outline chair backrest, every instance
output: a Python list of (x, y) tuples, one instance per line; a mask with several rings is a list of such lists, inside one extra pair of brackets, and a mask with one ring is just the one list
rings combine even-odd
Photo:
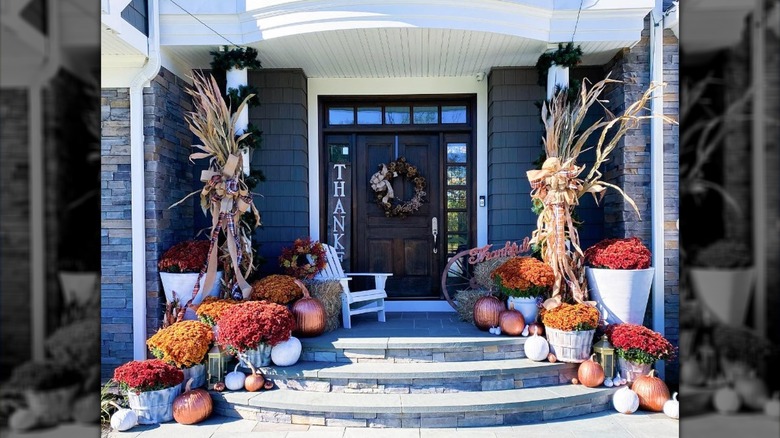
[(323, 244), (326, 254), (326, 260), (327, 262), (325, 268), (313, 278), (322, 280), (327, 279), (336, 279), (345, 278), (346, 276), (342, 268), (341, 262), (334, 247), (324, 244)]

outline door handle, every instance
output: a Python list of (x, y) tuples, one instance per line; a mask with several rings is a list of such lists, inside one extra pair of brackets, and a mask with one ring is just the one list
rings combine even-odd
[(433, 217), (432, 220), (432, 224), (433, 246), (433, 253), (436, 254), (438, 253), (437, 243), (438, 231), (438, 221), (437, 217)]

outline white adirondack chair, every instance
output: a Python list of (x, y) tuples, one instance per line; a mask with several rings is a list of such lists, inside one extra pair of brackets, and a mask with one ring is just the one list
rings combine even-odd
[[(326, 250), (327, 266), (313, 279), (320, 280), (338, 280), (342, 288), (342, 310), (343, 324), (345, 328), (351, 328), (351, 316), (371, 312), (378, 312), (378, 321), (382, 322), (386, 321), (384, 300), (387, 296), (385, 286), (387, 278), (393, 274), (389, 273), (354, 273), (344, 274), (336, 249), (331, 246), (323, 244)], [(351, 291), (349, 287), (349, 281), (358, 276), (373, 276), (375, 283), (374, 289), (359, 291)]]

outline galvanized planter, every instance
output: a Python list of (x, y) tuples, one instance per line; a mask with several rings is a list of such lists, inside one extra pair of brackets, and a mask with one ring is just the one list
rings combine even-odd
[(166, 422), (173, 420), (173, 413), (172, 408), (174, 399), (181, 393), (181, 385), (175, 385), (175, 386), (161, 390), (136, 393), (132, 391), (128, 391), (128, 400), (130, 408), (138, 415), (138, 424), (154, 424)]

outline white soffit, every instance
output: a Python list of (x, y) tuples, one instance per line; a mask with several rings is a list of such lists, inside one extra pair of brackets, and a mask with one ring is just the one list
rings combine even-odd
[(748, 25), (747, 16), (753, 10), (755, 3), (751, 1), (717, 0), (683, 0), (679, 5), (680, 10), (679, 17), (681, 22), (679, 40), (686, 53), (691, 54), (714, 51), (733, 47), (741, 41), (745, 30)]

